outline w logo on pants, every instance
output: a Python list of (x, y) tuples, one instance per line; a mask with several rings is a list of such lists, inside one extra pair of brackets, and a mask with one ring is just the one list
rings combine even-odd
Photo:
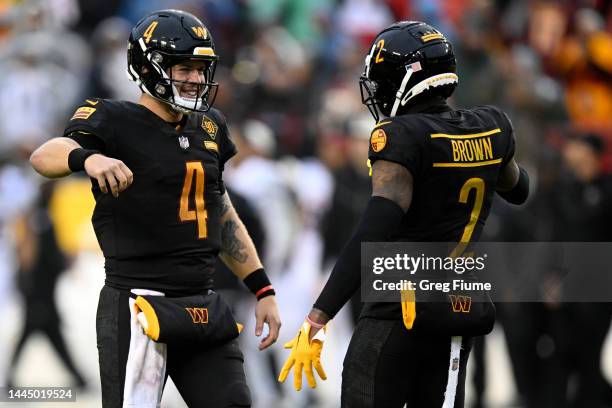
[(459, 313), (457, 312), (469, 313), (471, 308), (471, 297), (467, 296), (449, 295), (453, 311), (454, 312)]
[(208, 322), (208, 312), (207, 308), (188, 308), (190, 307), (184, 309), (189, 313), (191, 317), (194, 324), (207, 324)]

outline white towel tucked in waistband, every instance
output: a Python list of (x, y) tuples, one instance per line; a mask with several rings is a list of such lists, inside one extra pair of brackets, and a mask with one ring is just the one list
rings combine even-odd
[[(154, 342), (144, 333), (140, 324), (137, 319), (136, 313), (134, 308), (135, 300), (131, 298), (129, 300), (131, 333), (129, 350), (126, 369), (123, 407), (154, 408), (160, 407), (161, 398), (163, 389), (166, 369), (167, 348), (166, 344)], [(140, 289), (132, 289), (131, 292), (137, 295), (165, 296), (162, 292)]]

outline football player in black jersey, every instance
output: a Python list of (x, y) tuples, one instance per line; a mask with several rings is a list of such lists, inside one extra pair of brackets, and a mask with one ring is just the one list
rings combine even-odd
[[(217, 87), (213, 77), (218, 59), (210, 33), (200, 20), (188, 13), (175, 10), (163, 10), (144, 17), (132, 30), (128, 46), (128, 73), (144, 93), (137, 103), (87, 98), (71, 118), (62, 137), (48, 141), (31, 154), (31, 164), (42, 175), (53, 178), (84, 170), (91, 178), (96, 205), (92, 220), (97, 237), (105, 257), (106, 282), (100, 296), (97, 318), (97, 330), (103, 407), (119, 407), (123, 405), (158, 406), (161, 390), (148, 401), (130, 381), (148, 368), (132, 362), (135, 316), (128, 304), (136, 289), (175, 298), (197, 294), (209, 294), (213, 286), (213, 271), (217, 254), (256, 296), (256, 336), (262, 335), (264, 323), (269, 326), (269, 333), (261, 340), (260, 349), (268, 348), (278, 337), (280, 320), (273, 290), (246, 229), (238, 217), (226, 193), (222, 177), (225, 163), (236, 153), (223, 114), (212, 107)], [(250, 393), (245, 380), (242, 353), (234, 339), (214, 347), (189, 347), (168, 345), (162, 382), (170, 375), (187, 404), (193, 407), (250, 407)], [(192, 323), (206, 323), (215, 316), (207, 316)]]
[[(527, 199), (529, 183), (527, 173), (514, 161), (515, 142), (511, 123), (503, 112), (490, 105), (467, 110), (454, 110), (445, 103), (458, 82), (452, 45), (439, 31), (424, 22), (396, 22), (377, 35), (365, 61), (365, 70), (360, 80), (363, 101), (378, 122), (371, 133), (369, 156), (372, 168), (372, 194), (355, 234), (345, 247), (320, 295), (296, 338), (285, 346), (292, 351), (278, 378), (283, 382), (293, 367), (296, 390), (301, 389), (303, 368), (310, 387), (316, 386), (313, 368), (325, 379), (320, 357), (324, 336), (323, 328), (360, 286), (360, 243), (385, 241), (446, 242), (466, 243), (478, 240), (495, 192), (511, 203), (520, 204)], [(418, 308), (407, 311), (401, 303), (365, 303), (344, 361), (341, 402), (343, 407), (410, 407), (463, 407), (465, 370), (471, 345), (470, 337), (461, 333), (438, 335), (418, 330), (419, 317)]]

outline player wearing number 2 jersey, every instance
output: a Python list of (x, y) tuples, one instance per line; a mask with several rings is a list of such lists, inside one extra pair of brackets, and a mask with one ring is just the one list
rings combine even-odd
[[(295, 339), (286, 345), (292, 351), (278, 379), (283, 382), (293, 368), (296, 389), (301, 389), (303, 368), (311, 388), (316, 385), (313, 368), (325, 379), (320, 360), (324, 337), (324, 327), (360, 286), (360, 251), (362, 242), (401, 241), (430, 242), (468, 242), (477, 240), (487, 217), (495, 191), (510, 203), (521, 204), (528, 195), (528, 177), (513, 159), (515, 144), (511, 122), (498, 108), (487, 106), (466, 110), (454, 110), (445, 103), (458, 82), (455, 59), (451, 44), (439, 31), (423, 22), (397, 22), (378, 34), (365, 60), (365, 69), (360, 81), (363, 102), (370, 110), (377, 122), (371, 134), (369, 156), (372, 169), (372, 195), (355, 234), (345, 247), (320, 295)], [(465, 371), (471, 345), (471, 336), (488, 332), (492, 328), (493, 312), (480, 314), (462, 308), (462, 320), (452, 319), (454, 311), (443, 302), (433, 306), (406, 296), (401, 302), (391, 303), (374, 302), (365, 304), (345, 358), (342, 379), (341, 407), (350, 408), (382, 408), (463, 407)], [(491, 310), (490, 302), (480, 302), (480, 306), (471, 308), (484, 311)]]
[[(270, 333), (261, 341), (260, 350), (268, 347), (277, 339), (280, 322), (273, 289), (263, 269), (248, 233), (236, 213), (225, 190), (222, 175), (225, 164), (237, 151), (229, 136), (224, 116), (212, 107), (217, 86), (213, 78), (218, 57), (211, 37), (203, 23), (191, 14), (175, 10), (163, 10), (144, 17), (131, 31), (128, 48), (128, 73), (143, 92), (138, 103), (87, 98), (76, 110), (65, 130), (63, 137), (50, 140), (35, 151), (30, 160), (36, 170), (46, 177), (61, 177), (82, 169), (90, 176), (96, 205), (92, 220), (98, 240), (105, 257), (106, 280), (100, 296), (96, 321), (102, 391), (102, 406), (107, 407), (135, 406), (158, 407), (166, 377), (170, 376), (189, 407), (248, 407), (251, 403), (243, 368), (243, 359), (236, 340), (236, 324), (212, 291), (215, 259), (218, 255), (256, 296), (256, 335), (261, 335), (264, 323), (268, 324)], [(165, 343), (160, 338), (172, 328), (179, 331)]]

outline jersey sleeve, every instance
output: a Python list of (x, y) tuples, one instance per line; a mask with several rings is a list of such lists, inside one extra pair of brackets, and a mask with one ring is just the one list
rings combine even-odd
[(385, 160), (397, 163), (407, 168), (413, 176), (420, 175), (423, 165), (424, 147), (420, 135), (415, 132), (410, 132), (406, 126), (390, 119), (381, 122), (371, 131), (369, 151), (368, 157), (372, 166), (376, 160)]
[(220, 118), (219, 124), (220, 128), (220, 156), (221, 170), (223, 170), (225, 163), (234, 156), (237, 152), (237, 148), (231, 139), (229, 131), (227, 124), (226, 119), (222, 114), (219, 114)]
[(502, 134), (506, 136), (507, 140), (506, 146), (507, 146), (505, 153), (502, 159), (501, 168), (504, 168), (509, 161), (514, 157), (516, 146), (516, 142), (513, 125), (510, 119), (507, 114), (500, 109), (495, 106), (487, 105), (483, 107), (487, 109), (494, 118), (497, 124), (502, 131)]
[(502, 118), (502, 122), (505, 122), (504, 125), (506, 131), (509, 137), (508, 142), (508, 148), (503, 158), (501, 165), (502, 168), (506, 166), (506, 165), (514, 156), (516, 148), (516, 142), (513, 125), (511, 121), (505, 112), (500, 111)]
[(107, 110), (103, 101), (96, 99), (87, 99), (80, 105), (76, 109), (69, 121), (64, 131), (63, 136), (74, 140), (84, 148), (98, 150), (103, 153), (107, 153), (112, 143), (112, 133), (108, 127), (108, 115)]
[(219, 185), (221, 193), (225, 194), (225, 187), (223, 179), (223, 173), (226, 162), (230, 159), (237, 153), (237, 149), (230, 137), (226, 119), (224, 115), (219, 110), (211, 110), (209, 113), (215, 120), (219, 127), (218, 135), (219, 157)]

